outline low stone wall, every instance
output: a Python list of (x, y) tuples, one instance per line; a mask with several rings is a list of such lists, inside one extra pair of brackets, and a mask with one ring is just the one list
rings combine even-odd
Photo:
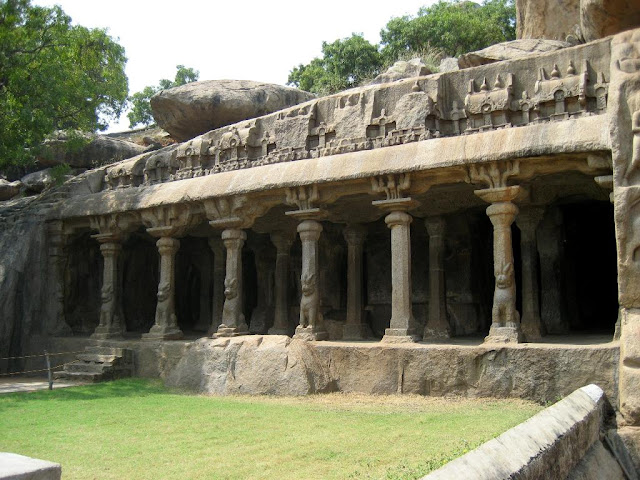
[(61, 480), (61, 468), (60, 464), (28, 457), (12, 453), (0, 452), (0, 480)]
[(604, 446), (600, 440), (600, 433), (604, 424), (606, 403), (604, 392), (597, 385), (589, 385), (579, 389), (558, 403), (546, 409), (528, 420), (423, 478), (429, 480), (461, 478), (482, 480), (513, 479), (523, 480), (552, 479), (596, 479), (623, 480), (627, 477), (613, 455)]
[(579, 345), (527, 344), (503, 346), (477, 346), (424, 344), (392, 345), (375, 342), (305, 342), (282, 336), (256, 336), (227, 339), (200, 339), (193, 343), (173, 369), (165, 373), (168, 385), (202, 393), (300, 395), (329, 391), (358, 392), (376, 394), (408, 393), (437, 396), (456, 395), (471, 397), (515, 397), (541, 402), (556, 401), (586, 384), (598, 383), (615, 405), (617, 390), (617, 366), (619, 355), (618, 343)]

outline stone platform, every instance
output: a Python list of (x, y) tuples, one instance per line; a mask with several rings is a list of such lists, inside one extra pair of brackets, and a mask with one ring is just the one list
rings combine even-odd
[(151, 342), (137, 339), (98, 341), (87, 338), (61, 337), (49, 339), (46, 346), (52, 351), (79, 350), (90, 344), (132, 349), (134, 353), (134, 375), (139, 377), (162, 378), (170, 385), (201, 393), (301, 395), (329, 391), (359, 392), (377, 394), (414, 394), (438, 396), (457, 395), (472, 397), (508, 397), (528, 399), (539, 402), (554, 402), (586, 384), (593, 383), (601, 387), (613, 405), (617, 403), (617, 368), (619, 361), (619, 343), (610, 341), (611, 337), (594, 335), (545, 337), (545, 343), (498, 345), (483, 345), (481, 338), (458, 337), (444, 343), (383, 344), (377, 341), (346, 342), (340, 341), (307, 342), (278, 335), (251, 335), (217, 339), (188, 337), (184, 340)]

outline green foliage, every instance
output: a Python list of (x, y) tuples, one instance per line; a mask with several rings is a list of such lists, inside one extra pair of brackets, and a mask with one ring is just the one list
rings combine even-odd
[(160, 80), (158, 86), (147, 86), (142, 91), (134, 93), (129, 99), (132, 109), (127, 115), (130, 123), (129, 127), (133, 128), (140, 123), (144, 126), (148, 126), (154, 123), (150, 102), (150, 98), (158, 92), (162, 90), (186, 84), (192, 82), (197, 81), (199, 77), (198, 71), (183, 65), (176, 65), (177, 70), (174, 80), (164, 79)]
[(71, 167), (67, 164), (63, 163), (55, 166), (51, 168), (51, 177), (54, 185), (59, 186), (63, 184), (67, 175), (71, 174)]
[(71, 19), (57, 6), (50, 8), (31, 5), (31, 0), (1, 0), (0, 5), (0, 139), (0, 168), (12, 165), (23, 165), (31, 162), (33, 158), (30, 150), (40, 144), (46, 136), (56, 130), (73, 129), (92, 131), (105, 129), (109, 121), (118, 117), (126, 105), (128, 82), (124, 69), (126, 61), (124, 49), (103, 30), (71, 25)]
[(357, 86), (370, 79), (398, 60), (419, 57), (434, 70), (442, 56), (457, 56), (470, 51), (481, 49), (492, 44), (515, 39), (515, 8), (513, 0), (484, 0), (482, 4), (461, 0), (441, 0), (430, 7), (421, 7), (416, 17), (408, 16), (392, 18), (381, 32), (381, 45), (373, 45), (358, 34), (331, 43), (323, 42), (322, 48), (323, 58), (315, 58), (309, 64), (296, 66), (289, 74), (288, 84), (313, 93), (328, 94)]
[(383, 64), (382, 57), (377, 47), (366, 40), (362, 35), (353, 33), (351, 37), (337, 40), (332, 43), (323, 42), (322, 47), (323, 58), (314, 58), (309, 64), (296, 66), (290, 73), (288, 79), (289, 84), (310, 92), (322, 94), (330, 94), (359, 85), (362, 80), (378, 73)]
[(441, 1), (429, 7), (421, 7), (416, 17), (408, 16), (392, 18), (381, 32), (382, 53), (385, 59), (396, 59), (406, 50), (420, 50), (427, 47), (441, 48), (446, 55), (457, 56), (467, 52), (481, 49), (493, 44), (515, 39), (515, 8), (513, 0), (484, 0), (481, 5), (470, 1)]

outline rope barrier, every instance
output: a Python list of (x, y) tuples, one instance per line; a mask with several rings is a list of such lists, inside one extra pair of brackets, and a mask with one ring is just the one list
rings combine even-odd
[[(0, 360), (7, 360), (22, 359), (33, 358), (44, 357), (48, 356), (45, 354), (41, 354), (43, 355), (29, 355), (25, 356), (9, 357), (0, 357)], [(65, 355), (76, 354), (85, 353), (84, 349), (83, 351), (69, 352), (51, 353), (47, 355), (49, 356), (56, 356)]]
[[(0, 376), (7, 376), (24, 374), (29, 373), (47, 372), (50, 370), (46, 368), (44, 369), (30, 370), (26, 371), (7, 373), (0, 373)], [(58, 365), (54, 367), (51, 367), (51, 370), (54, 370), (79, 362), (78, 360), (74, 360), (74, 361), (69, 362)]]

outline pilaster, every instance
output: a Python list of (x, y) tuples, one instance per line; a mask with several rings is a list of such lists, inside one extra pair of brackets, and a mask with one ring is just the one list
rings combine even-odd
[(445, 246), (444, 237), (446, 229), (446, 223), (443, 217), (428, 217), (425, 222), (429, 237), (429, 316), (426, 323), (423, 335), (423, 340), (433, 339), (451, 338), (451, 330), (448, 319), (446, 304), (446, 296), (444, 262), (444, 248)]
[(530, 342), (539, 341), (544, 334), (544, 330), (540, 314), (540, 299), (538, 281), (539, 274), (536, 229), (544, 213), (544, 209), (539, 207), (530, 207), (522, 209), (516, 220), (517, 225), (520, 229), (521, 235), (522, 279), (522, 313), (521, 328), (525, 341)]
[(275, 299), (274, 322), (273, 326), (267, 331), (271, 335), (291, 335), (291, 329), (289, 322), (288, 287), (290, 256), (290, 250), (294, 239), (292, 234), (287, 232), (273, 232), (270, 238), (276, 249), (275, 282)]
[(363, 246), (366, 236), (366, 229), (361, 225), (353, 224), (347, 226), (342, 233), (348, 246), (347, 259), (347, 305), (346, 322), (343, 329), (343, 340), (360, 340), (367, 337), (367, 330), (363, 320), (364, 307), (363, 302)]

